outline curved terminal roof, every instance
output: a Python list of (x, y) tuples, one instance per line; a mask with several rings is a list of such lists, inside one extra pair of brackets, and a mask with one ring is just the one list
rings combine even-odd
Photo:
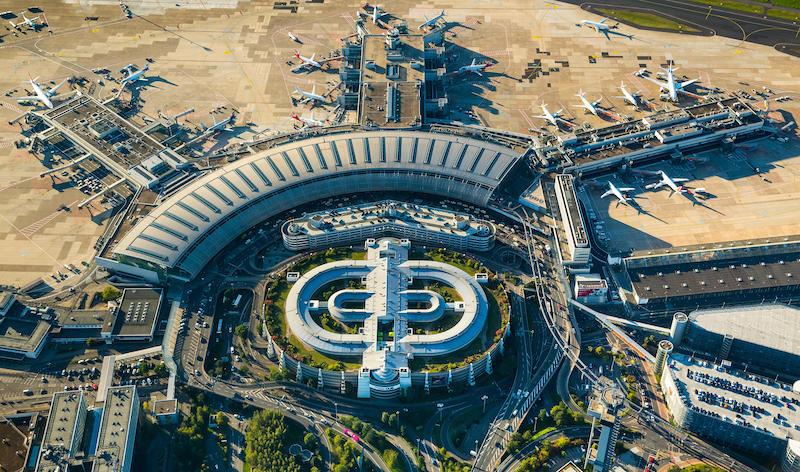
[(485, 206), (492, 193), (521, 156), (508, 147), (467, 137), (421, 131), (391, 131), (381, 130), (322, 135), (283, 144), (231, 163), (190, 183), (163, 202), (134, 226), (113, 249), (113, 254), (143, 260), (167, 269), (180, 269), (192, 276), (196, 275), (213, 255), (246, 229), (278, 213), (307, 202), (353, 191), (413, 191), (443, 195)]
[(692, 324), (707, 331), (721, 335), (730, 334), (736, 339), (767, 347), (776, 350), (796, 354), (800, 352), (800, 309), (784, 305), (769, 304), (763, 305), (702, 310), (696, 311), (690, 314), (689, 318)]

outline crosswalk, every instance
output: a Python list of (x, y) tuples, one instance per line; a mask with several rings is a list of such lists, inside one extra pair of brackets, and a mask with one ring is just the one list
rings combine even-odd
[[(19, 230), (22, 235), (29, 238), (39, 231), (42, 228), (48, 224), (63, 213), (61, 210), (57, 210), (39, 220)], [(76, 202), (74, 202), (66, 206), (71, 206)]]

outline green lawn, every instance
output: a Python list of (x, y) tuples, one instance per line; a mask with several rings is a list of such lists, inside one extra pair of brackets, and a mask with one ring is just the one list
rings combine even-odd
[(606, 16), (619, 21), (623, 21), (639, 27), (664, 29), (669, 30), (691, 32), (698, 32), (698, 29), (692, 27), (652, 13), (621, 9), (598, 8), (597, 10)]
[(771, 2), (773, 5), (800, 9), (800, 0), (772, 0)]
[(776, 8), (771, 8), (767, 11), (767, 15), (771, 17), (790, 20), (791, 21), (796, 21), (800, 20), (800, 12), (797, 11), (787, 10)]
[(690, 0), (694, 3), (708, 5), (713, 7), (717, 7), (757, 14), (764, 14), (765, 10), (764, 6), (747, 3), (735, 0)]

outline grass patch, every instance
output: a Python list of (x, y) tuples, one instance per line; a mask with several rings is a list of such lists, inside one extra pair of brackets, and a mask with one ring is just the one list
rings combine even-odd
[(694, 3), (708, 5), (714, 7), (718, 7), (755, 14), (763, 15), (765, 11), (765, 7), (760, 5), (756, 5), (735, 0), (690, 0)]
[(598, 8), (597, 10), (606, 16), (616, 20), (626, 22), (638, 27), (653, 28), (685, 32), (698, 32), (700, 31), (692, 27), (652, 13), (629, 10), (617, 9)]
[(311, 254), (310, 256), (292, 266), (291, 271), (296, 271), (301, 273), (301, 275), (321, 265), (332, 262), (346, 259), (357, 260), (364, 260), (366, 257), (366, 252), (349, 248), (332, 248), (327, 250)]
[(483, 336), (478, 337), (465, 347), (445, 356), (429, 357), (416, 357), (409, 363), (412, 370), (419, 371), (439, 372), (457, 368), (468, 364), (480, 358), (489, 347), (500, 339), (505, 323), (508, 319), (507, 304), (504, 293), (500, 285), (490, 289), (484, 286), (484, 291), (487, 297), (488, 305), (487, 321)]
[(771, 4), (778, 6), (780, 6), (792, 8), (796, 8), (800, 9), (800, 0), (772, 0)]
[(552, 426), (545, 428), (537, 432), (531, 437), (531, 441), (533, 441), (544, 435), (556, 430), (556, 428)]
[(792, 21), (796, 21), (800, 20), (800, 12), (796, 11), (787, 10), (776, 8), (770, 8), (767, 12), (767, 16), (776, 18), (785, 19)]

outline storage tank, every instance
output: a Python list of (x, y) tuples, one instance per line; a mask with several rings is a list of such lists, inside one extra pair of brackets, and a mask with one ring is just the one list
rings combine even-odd
[(670, 329), (670, 340), (674, 346), (679, 346), (681, 343), (685, 333), (688, 323), (688, 316), (682, 312), (678, 312), (674, 314), (672, 322)]

